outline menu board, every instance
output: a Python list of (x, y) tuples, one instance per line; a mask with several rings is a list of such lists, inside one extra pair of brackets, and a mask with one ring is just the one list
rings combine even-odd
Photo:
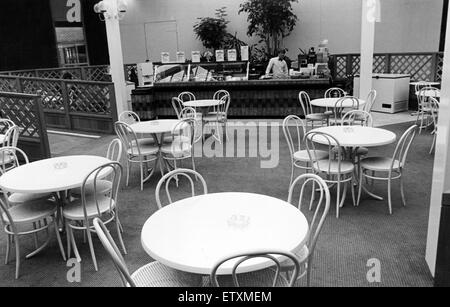
[(249, 59), (249, 46), (241, 46), (241, 60), (244, 61), (248, 61)]
[(161, 62), (164, 63), (170, 63), (170, 53), (168, 52), (161, 52)]
[(182, 63), (186, 62), (185, 52), (177, 52), (177, 63)]
[(199, 63), (201, 58), (200, 51), (192, 51), (191, 54), (191, 59), (193, 63)]
[(230, 49), (228, 50), (227, 51), (227, 57), (228, 61), (237, 61), (237, 53), (236, 49)]
[(215, 53), (216, 57), (216, 61), (219, 62), (223, 62), (225, 60), (224, 57), (224, 50), (216, 50)]

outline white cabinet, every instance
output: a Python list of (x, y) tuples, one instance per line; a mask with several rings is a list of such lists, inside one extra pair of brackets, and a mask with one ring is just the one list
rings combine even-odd
[[(409, 110), (408, 109), (410, 76), (402, 74), (373, 74), (373, 81), (372, 86), (377, 92), (377, 97), (373, 105), (372, 111), (375, 111), (387, 113), (395, 113)], [(354, 79), (354, 96), (365, 100), (365, 97), (359, 97), (360, 79), (358, 74)]]

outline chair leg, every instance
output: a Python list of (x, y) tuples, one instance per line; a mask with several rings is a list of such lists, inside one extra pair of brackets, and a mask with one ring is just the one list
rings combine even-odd
[(391, 193), (391, 189), (392, 181), (390, 177), (388, 180), (388, 202), (389, 214), (392, 215), (392, 208)]
[(294, 170), (295, 166), (294, 165), (294, 161), (292, 161), (291, 170), (291, 174), (290, 179), (289, 190), (291, 186), (293, 181), (294, 174)]
[(363, 169), (361, 168), (359, 172), (359, 182), (358, 191), (357, 202), (356, 206), (358, 207), (360, 203), (361, 194), (362, 190), (363, 173)]
[(66, 225), (66, 235), (67, 251), (67, 256), (70, 260), (71, 256), (71, 238), (69, 230), (69, 227), (67, 223)]
[(400, 188), (401, 194), (403, 205), (405, 208), (406, 206), (406, 202), (404, 190), (403, 178), (402, 173), (399, 179), (400, 181)]
[(144, 176), (143, 163), (142, 161), (139, 162), (140, 168), (140, 179), (141, 191), (143, 191)]
[(229, 140), (227, 128), (227, 119), (225, 119), (224, 124), (224, 129), (227, 143)]
[(129, 161), (127, 157), (126, 166), (126, 186), (129, 186), (129, 180), (131, 165), (130, 161)]
[[(33, 236), (34, 241), (35, 249), (38, 249), (39, 245), (38, 242), (38, 236), (36, 231), (33, 235)], [(37, 228), (36, 222), (33, 222), (33, 229), (36, 230)]]
[(60, 236), (58, 227), (56, 222), (56, 218), (55, 217), (51, 217), (53, 218), (53, 222), (56, 236), (59, 248), (64, 261), (66, 261), (66, 258), (62, 241)]
[(127, 251), (125, 247), (121, 232), (120, 227), (120, 222), (117, 216), (116, 217), (115, 222), (117, 231), (117, 235), (123, 251), (126, 256), (127, 252)]
[[(94, 265), (95, 271), (98, 271), (97, 261), (96, 260), (95, 253), (93, 245), (92, 236), (90, 231), (88, 231), (87, 234), (89, 246), (93, 263)], [(89, 225), (85, 225), (87, 229), (89, 229)]]
[(356, 207), (357, 203), (356, 205), (355, 192), (354, 179), (352, 178), (351, 182), (350, 180), (351, 192), (352, 196), (353, 206)]
[(337, 185), (337, 191), (336, 208), (336, 218), (339, 218), (339, 214), (340, 200), (340, 189), (341, 185), (340, 180), (338, 180)]
[(75, 256), (78, 262), (81, 262), (81, 258), (79, 254), (79, 253), (75, 240), (72, 228), (69, 226), (67, 226), (67, 230), (69, 233), (71, 244), (72, 245)]
[(20, 250), (19, 237), (18, 235), (14, 235), (15, 248), (16, 260), (16, 267), (15, 278), (17, 279), (19, 278), (20, 266), (21, 259), (20, 258)]
[(6, 250), (5, 265), (7, 265), (9, 261), (10, 256), (11, 242), (12, 244), (11, 239), (11, 235), (7, 234), (7, 240), (6, 244), (7, 242)]

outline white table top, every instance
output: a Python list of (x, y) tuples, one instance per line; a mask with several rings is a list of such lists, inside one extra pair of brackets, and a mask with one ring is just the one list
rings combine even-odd
[(440, 82), (436, 82), (424, 81), (417, 81), (415, 82), (411, 82), (410, 85), (415, 85), (413, 86), (421, 84), (428, 86), (435, 86), (440, 85)]
[[(328, 127), (323, 127), (311, 130), (311, 131), (328, 133), (329, 134), (336, 138), (342, 147), (373, 147), (387, 145), (396, 142), (396, 134), (390, 131), (384, 129), (359, 126), (330, 126)], [(314, 136), (314, 142), (328, 145), (329, 142), (319, 136)]]
[(205, 107), (209, 107), (216, 106), (220, 105), (224, 103), (222, 100), (212, 99), (204, 99), (202, 100), (195, 100), (183, 102), (183, 105), (186, 107), (200, 108)]
[(417, 90), (416, 95), (423, 95), (427, 97), (440, 98), (440, 91), (438, 90), (426, 90), (424, 91), (418, 91)]
[[(295, 207), (284, 201), (268, 196), (246, 193), (218, 193), (198, 196), (181, 200), (166, 206), (156, 212), (148, 219), (143, 227), (141, 235), (141, 242), (146, 252), (153, 258), (170, 267), (187, 272), (209, 275), (214, 265), (220, 260), (227, 256), (256, 249), (277, 249), (293, 251), (303, 246), (308, 232), (308, 222), (302, 213)], [(241, 265), (238, 272), (248, 272), (265, 268), (274, 264), (266, 259), (254, 259)], [(231, 274), (233, 262), (227, 262), (219, 269), (218, 274)]]
[(179, 120), (163, 119), (162, 120), (158, 120), (146, 121), (138, 122), (130, 125), (134, 132), (140, 134), (159, 134), (172, 132), (175, 126), (180, 122)]
[(8, 192), (27, 193), (47, 193), (67, 190), (81, 186), (86, 176), (96, 168), (107, 163), (112, 162), (108, 159), (100, 156), (86, 156), (66, 156), (47, 159), (37, 161), (27, 164), (22, 165), (9, 171), (0, 177), (0, 188)]
[[(319, 107), (328, 108), (334, 108), (336, 104), (336, 103), (340, 98), (321, 98), (317, 99), (311, 100), (311, 105)], [(352, 107), (351, 100), (348, 100), (344, 101), (343, 106), (347, 108)], [(365, 100), (358, 99), (359, 101), (359, 107), (363, 106), (366, 103)]]

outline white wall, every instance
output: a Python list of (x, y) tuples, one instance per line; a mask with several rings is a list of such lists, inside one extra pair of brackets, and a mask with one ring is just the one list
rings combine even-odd
[[(150, 22), (174, 20), (177, 22), (179, 49), (187, 52), (187, 58), (191, 50), (203, 50), (201, 43), (194, 37), (193, 26), (199, 17), (212, 17), (215, 9), (226, 5), (229, 19), (228, 31), (233, 34), (237, 31), (238, 38), (250, 44), (257, 42), (256, 38), (248, 38), (246, 34), (247, 28), (246, 14), (238, 15), (239, 4), (244, 0), (127, 0), (129, 7), (125, 18), (121, 22), (121, 27), (125, 63), (141, 62), (147, 58), (145, 44), (144, 24)], [(329, 39), (331, 53), (359, 53), (360, 46), (361, 0), (301, 0), (293, 6), (300, 20), (290, 36), (285, 39), (285, 45), (289, 50), (289, 56), (294, 57), (298, 54), (298, 48), (307, 49), (312, 46), (316, 46), (324, 37)], [(381, 23), (376, 24), (375, 52), (432, 52), (438, 50), (443, 0), (381, 0)]]

